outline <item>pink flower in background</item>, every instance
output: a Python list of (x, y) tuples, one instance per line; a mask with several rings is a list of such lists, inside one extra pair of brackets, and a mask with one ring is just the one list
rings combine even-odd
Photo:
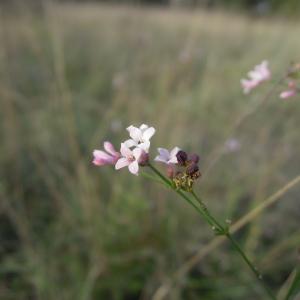
[(114, 147), (110, 142), (106, 141), (105, 143), (104, 141), (104, 148), (106, 152), (105, 152), (101, 150), (94, 150), (93, 153), (94, 158), (93, 160), (93, 164), (98, 166), (109, 165), (115, 164), (118, 159), (119, 159), (120, 155), (120, 153), (116, 151)]
[(139, 128), (131, 125), (127, 129), (131, 138), (127, 140), (123, 143), (129, 148), (134, 147), (138, 147), (142, 149), (147, 153), (149, 152), (150, 144), (150, 140), (153, 135), (154, 135), (155, 131), (154, 127), (150, 127), (146, 124), (142, 124)]
[(254, 70), (253, 70), (248, 73), (249, 79), (243, 79), (241, 80), (241, 84), (243, 88), (245, 94), (249, 93), (251, 90), (259, 85), (263, 82), (270, 79), (271, 75), (271, 73), (268, 67), (268, 61), (264, 60), (261, 64), (255, 66)]
[(235, 152), (240, 150), (241, 148), (241, 144), (238, 140), (234, 138), (232, 138), (228, 139), (225, 143), (225, 147), (226, 151), (231, 152)]
[(282, 92), (281, 91), (280, 98), (285, 99), (292, 97), (296, 95), (298, 91), (296, 85), (294, 81), (290, 81), (288, 85), (289, 89)]
[(169, 152), (167, 149), (162, 148), (158, 148), (159, 155), (157, 157), (156, 155), (155, 161), (160, 162), (162, 162), (169, 165), (170, 164), (177, 164), (178, 162), (176, 155), (177, 155), (178, 151), (180, 151), (180, 148), (176, 147)]
[(122, 142), (120, 151), (122, 156), (116, 163), (115, 168), (117, 170), (127, 166), (130, 172), (135, 175), (138, 175), (139, 167), (139, 162), (145, 152), (143, 149), (137, 147), (132, 150), (128, 147), (127, 147), (125, 143), (123, 143)]

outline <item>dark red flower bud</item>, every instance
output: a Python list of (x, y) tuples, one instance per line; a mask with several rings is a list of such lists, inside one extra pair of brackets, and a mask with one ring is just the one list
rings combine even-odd
[(186, 152), (181, 150), (179, 151), (178, 151), (176, 155), (177, 159), (179, 165), (184, 166), (186, 165), (187, 159), (188, 157)]
[(199, 170), (199, 168), (197, 164), (193, 163), (186, 169), (186, 173), (191, 176), (198, 172)]
[(192, 164), (188, 166), (186, 170), (186, 174), (192, 178), (194, 180), (200, 177), (201, 175), (201, 173), (200, 173), (198, 165), (194, 163), (192, 163)]
[(195, 154), (190, 154), (189, 157), (189, 161), (190, 161), (196, 164), (198, 163), (200, 159), (199, 155)]
[(143, 152), (140, 157), (138, 162), (140, 166), (146, 166), (148, 164), (149, 158), (149, 154), (145, 152)]

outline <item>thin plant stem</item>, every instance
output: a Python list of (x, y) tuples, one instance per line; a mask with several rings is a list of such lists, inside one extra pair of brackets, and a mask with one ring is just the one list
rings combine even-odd
[(270, 297), (272, 299), (276, 299), (272, 292), (267, 285), (264, 284), (262, 275), (250, 260), (237, 242), (230, 233), (228, 229), (224, 228), (210, 213), (206, 206), (199, 196), (198, 197), (194, 191), (191, 192), (191, 193), (207, 214), (215, 224), (215, 226), (218, 226), (220, 233), (223, 233), (231, 243), (235, 250), (238, 252), (245, 262), (249, 267), (256, 277), (257, 279)]
[(231, 243), (232, 245), (235, 249), (240, 255), (252, 271), (261, 285), (265, 290), (267, 294), (268, 294), (270, 298), (276, 300), (276, 298), (272, 291), (271, 290), (263, 281), (263, 277), (262, 275), (253, 264), (247, 256), (240, 246), (232, 236), (229, 232), (225, 234), (227, 235), (226, 236)]
[[(173, 285), (177, 282), (183, 277), (198, 263), (207, 255), (213, 251), (216, 248), (223, 244), (227, 240), (225, 236), (217, 236), (208, 244), (197, 251), (196, 254), (189, 258), (172, 276), (171, 280), (161, 285), (156, 291), (154, 295), (153, 300), (163, 300), (170, 291)], [(300, 183), (300, 175), (298, 175), (269, 197), (259, 205), (241, 218), (229, 228), (232, 234), (238, 231), (253, 220), (267, 208), (269, 207), (281, 198), (285, 194)]]
[(152, 170), (155, 174), (156, 174), (167, 184), (183, 198), (191, 205), (195, 208), (197, 212), (201, 214), (206, 221), (212, 226), (214, 226), (214, 225), (213, 221), (209, 218), (209, 216), (202, 211), (191, 199), (180, 190), (175, 189), (171, 181), (168, 179), (163, 175), (153, 166), (149, 163), (148, 165)]
[(198, 203), (200, 205), (198, 206), (181, 190), (176, 189), (173, 185), (171, 181), (165, 177), (162, 173), (149, 163), (148, 165), (155, 174), (166, 183), (183, 198), (197, 210), (197, 212), (201, 214), (207, 222), (213, 229), (216, 233), (225, 236), (229, 240), (234, 248), (240, 255), (251, 270), (254, 274), (257, 279), (268, 295), (272, 300), (276, 300), (276, 298), (271, 290), (263, 281), (263, 277), (247, 256), (240, 246), (237, 241), (233, 238), (228, 229), (223, 226), (213, 217), (204, 203), (199, 196), (198, 197), (194, 191), (190, 192)]

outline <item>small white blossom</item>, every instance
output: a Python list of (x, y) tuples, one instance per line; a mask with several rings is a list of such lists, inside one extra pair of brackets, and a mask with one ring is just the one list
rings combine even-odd
[(150, 140), (153, 135), (154, 135), (155, 131), (154, 127), (150, 127), (146, 124), (142, 124), (139, 128), (131, 125), (127, 129), (131, 138), (127, 140), (123, 143), (129, 148), (134, 147), (138, 147), (142, 149), (147, 153), (149, 152), (150, 144)]

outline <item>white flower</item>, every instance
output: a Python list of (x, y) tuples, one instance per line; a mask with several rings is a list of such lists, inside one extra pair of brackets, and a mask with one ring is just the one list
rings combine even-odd
[(123, 144), (122, 142), (120, 151), (122, 156), (116, 163), (115, 168), (117, 170), (127, 166), (130, 172), (135, 175), (138, 175), (139, 167), (139, 161), (142, 156), (144, 152), (143, 149), (139, 148), (135, 148), (132, 150), (127, 147), (124, 143)]
[(127, 148), (136, 147), (138, 147), (142, 149), (147, 153), (149, 152), (150, 144), (150, 140), (153, 135), (154, 135), (155, 131), (154, 127), (149, 127), (148, 125), (142, 124), (139, 128), (131, 125), (127, 129), (131, 138), (127, 140), (123, 143), (125, 144)]
[(158, 148), (159, 155), (157, 157), (156, 155), (155, 161), (162, 162), (169, 165), (170, 164), (177, 164), (178, 162), (176, 155), (180, 149), (181, 148), (175, 147), (169, 152), (167, 149), (163, 148)]

